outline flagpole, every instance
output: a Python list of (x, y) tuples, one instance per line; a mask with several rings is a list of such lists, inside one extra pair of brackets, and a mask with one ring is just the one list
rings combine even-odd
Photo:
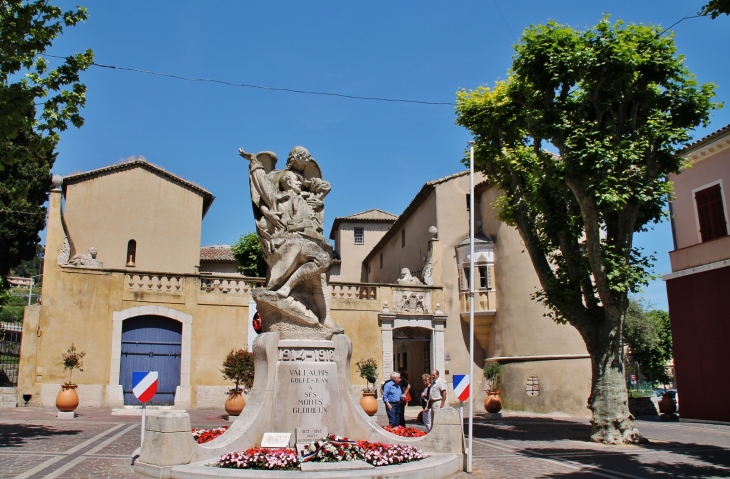
[(469, 295), (469, 389), (470, 396), (469, 401), (468, 445), (467, 458), (467, 468), (466, 472), (471, 473), (472, 469), (473, 447), (473, 401), (475, 396), (474, 379), (474, 259), (475, 216), (474, 205), (474, 147), (475, 143), (473, 140), (469, 142), (470, 148), (470, 203), (469, 207), (470, 213), (470, 250)]
[(141, 446), (143, 445), (145, 433), (146, 421), (146, 403), (142, 403), (142, 413), (141, 434)]

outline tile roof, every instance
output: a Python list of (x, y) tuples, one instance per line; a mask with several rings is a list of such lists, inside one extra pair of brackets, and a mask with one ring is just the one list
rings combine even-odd
[(85, 172), (71, 174), (63, 177), (63, 183), (62, 187), (65, 195), (67, 186), (110, 173), (134, 168), (141, 167), (151, 172), (164, 177), (182, 186), (190, 189), (199, 194), (203, 197), (203, 209), (202, 216), (204, 217), (215, 198), (212, 193), (190, 181), (184, 179), (167, 171), (160, 167), (149, 162), (142, 157), (135, 158), (105, 167)]
[(339, 228), (341, 223), (346, 222), (359, 222), (382, 223), (392, 223), (397, 220), (398, 216), (375, 208), (369, 210), (353, 214), (348, 216), (335, 218), (331, 230), (329, 237), (330, 239), (335, 240), (336, 236), (335, 233)]
[(200, 252), (200, 260), (203, 261), (236, 262), (230, 246), (226, 245), (216, 245), (214, 246), (201, 247)]
[(398, 216), (378, 209), (374, 208), (369, 210), (343, 217), (339, 219), (358, 220), (378, 220), (393, 221), (397, 220)]
[(697, 140), (687, 145), (676, 153), (678, 155), (683, 155), (714, 140), (725, 135), (726, 134), (730, 134), (730, 124), (729, 124), (704, 137)]

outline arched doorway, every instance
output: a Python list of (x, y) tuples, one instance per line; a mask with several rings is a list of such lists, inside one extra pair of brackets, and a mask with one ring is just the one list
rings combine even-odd
[(411, 386), (411, 405), (419, 405), (420, 395), (424, 387), (420, 375), (431, 372), (431, 346), (432, 330), (421, 327), (398, 327), (393, 330), (393, 351), (394, 369), (399, 371), (402, 367), (408, 374), (408, 380)]
[(123, 387), (124, 405), (141, 405), (132, 392), (132, 371), (159, 371), (158, 392), (148, 404), (153, 405), (174, 405), (176, 388), (180, 385), (181, 373), (182, 323), (173, 319), (161, 316), (151, 315), (143, 315), (126, 319), (122, 325), (119, 382)]

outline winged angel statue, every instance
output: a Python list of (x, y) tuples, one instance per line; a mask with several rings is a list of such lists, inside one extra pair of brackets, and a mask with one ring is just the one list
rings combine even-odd
[(261, 315), (263, 331), (279, 331), (282, 339), (330, 339), (333, 334), (345, 332), (335, 324), (330, 315), (331, 288), (328, 284), (328, 276), (332, 263), (332, 247), (323, 235), (324, 199), (331, 189), (331, 184), (323, 179), (320, 168), (307, 149), (297, 146), (292, 149), (283, 170), (275, 170), (278, 157), (274, 152), (266, 151), (255, 154), (239, 149), (239, 155), (250, 161), (249, 171), (252, 205), (258, 233), (267, 265), (266, 287), (253, 290), (253, 298)]

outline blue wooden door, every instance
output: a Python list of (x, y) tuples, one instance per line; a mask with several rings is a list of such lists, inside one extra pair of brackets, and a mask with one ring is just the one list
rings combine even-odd
[(181, 346), (182, 326), (180, 322), (168, 318), (150, 315), (131, 318), (124, 321), (122, 331), (122, 346), (120, 374), (120, 383), (123, 387), (125, 405), (138, 405), (142, 404), (134, 397), (132, 390), (132, 371), (159, 371), (158, 389), (156, 395), (146, 404), (155, 405), (173, 405), (176, 388), (180, 383)]

